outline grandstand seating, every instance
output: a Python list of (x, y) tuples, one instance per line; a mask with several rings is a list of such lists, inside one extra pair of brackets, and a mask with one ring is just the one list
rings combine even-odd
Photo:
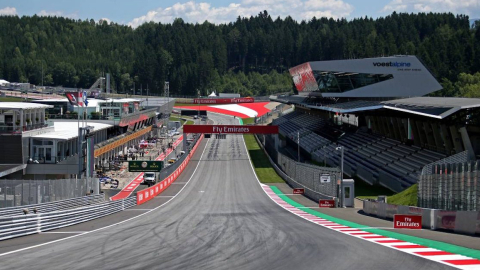
[(305, 114), (295, 111), (273, 121), (273, 124), (279, 125), (280, 132), (295, 141), (300, 133), (300, 147), (311, 154), (313, 159), (321, 162), (325, 161), (329, 166), (338, 166), (340, 162), (339, 152), (334, 150), (339, 145), (344, 146), (344, 168), (346, 174), (358, 176), (364, 180), (371, 183), (384, 180), (389, 183), (393, 183), (404, 188), (417, 182), (418, 175), (424, 166), (435, 161), (445, 158), (445, 155), (414, 146), (408, 146), (398, 141), (375, 134), (365, 132), (359, 129), (356, 133), (347, 133), (326, 125), (326, 121), (309, 114)]

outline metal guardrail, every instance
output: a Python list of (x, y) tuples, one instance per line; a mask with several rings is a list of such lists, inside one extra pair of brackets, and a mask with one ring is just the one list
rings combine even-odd
[(89, 221), (119, 212), (136, 205), (136, 197), (131, 197), (126, 199), (114, 201), (109, 201), (90, 206), (60, 211), (56, 211), (47, 213), (21, 215), (19, 216), (4, 217), (0, 218), (0, 240), (3, 240), (37, 233), (61, 228)]
[(0, 210), (0, 217), (10, 216), (17, 215), (22, 215), (24, 210), (27, 209), (31, 214), (35, 210), (39, 213), (44, 213), (72, 208), (82, 207), (88, 205), (97, 204), (105, 201), (105, 194), (100, 194), (98, 195), (92, 195), (81, 197), (45, 203), (26, 205), (14, 207), (2, 208)]

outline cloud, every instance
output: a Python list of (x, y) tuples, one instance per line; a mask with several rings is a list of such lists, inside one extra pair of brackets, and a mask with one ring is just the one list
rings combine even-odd
[(238, 16), (243, 17), (255, 16), (266, 9), (270, 15), (274, 19), (279, 16), (283, 18), (289, 16), (297, 20), (309, 20), (314, 16), (319, 17), (323, 16), (337, 18), (348, 17), (353, 11), (354, 7), (342, 0), (238, 0), (238, 3), (233, 2), (223, 6), (213, 7), (210, 3), (190, 1), (183, 3), (177, 3), (169, 7), (152, 10), (146, 14), (132, 20), (127, 24), (135, 28), (146, 22), (154, 22), (171, 23), (176, 18), (182, 18), (184, 21), (193, 23), (197, 22), (201, 23), (207, 20), (212, 23), (226, 23), (235, 21)]
[(66, 17), (74, 19), (76, 19), (78, 18), (78, 14), (74, 13), (70, 14), (66, 14), (62, 11), (50, 11), (42, 10), (39, 12), (35, 14), (39, 16), (50, 17), (55, 17), (53, 16), (62, 17)]
[(9, 15), (13, 16), (17, 15), (17, 12), (15, 7), (7, 7), (0, 9), (0, 15)]
[(100, 24), (102, 24), (104, 20), (105, 22), (106, 20), (107, 24), (110, 24), (111, 22), (112, 21), (108, 18), (102, 18), (97, 22)]
[(400, 12), (451, 12), (455, 14), (464, 14), (478, 16), (480, 13), (480, 0), (393, 0), (382, 8), (381, 12), (388, 13), (395, 11)]

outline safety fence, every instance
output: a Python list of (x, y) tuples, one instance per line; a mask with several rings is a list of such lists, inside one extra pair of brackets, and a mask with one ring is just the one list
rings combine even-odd
[(423, 171), (418, 183), (418, 205), (422, 207), (449, 210), (480, 211), (480, 184), (479, 161), (448, 164), (436, 164), (429, 166), (428, 170)]
[(8, 239), (21, 236), (29, 235), (70, 226), (92, 220), (119, 212), (136, 205), (136, 198), (131, 197), (123, 200), (109, 201), (89, 206), (66, 210), (45, 213), (29, 214), (14, 216), (0, 218), (0, 240)]
[[(256, 136), (255, 138), (267, 156), (272, 166), (279, 176), (280, 176), (293, 188), (304, 188), (305, 195), (311, 199), (317, 201), (320, 199), (335, 199), (337, 196), (337, 182), (340, 178), (340, 171), (336, 168), (329, 168), (296, 162), (282, 154), (275, 151), (275, 155), (276, 161), (270, 154), (271, 151), (267, 151), (267, 147), (263, 146), (263, 141)], [(325, 183), (321, 183), (320, 178), (321, 175), (328, 175), (330, 176), (330, 181)]]
[(44, 213), (63, 210), (68, 209), (81, 207), (89, 205), (97, 204), (105, 201), (105, 194), (99, 194), (97, 195), (92, 195), (75, 198), (46, 203), (26, 205), (25, 206), (9, 207), (0, 209), (0, 217), (19, 215), (26, 213), (24, 212), (33, 213)]
[(166, 189), (174, 182), (187, 166), (191, 158), (195, 152), (203, 138), (203, 134), (198, 137), (196, 142), (191, 150), (187, 155), (183, 155), (182, 158), (174, 163), (176, 167), (171, 166), (166, 170), (162, 171), (161, 174), (170, 173), (164, 176), (162, 181), (146, 189), (137, 192), (136, 195), (137, 204), (139, 205), (144, 203), (150, 200), (161, 193)]
[(376, 201), (363, 201), (363, 211), (367, 214), (386, 219), (393, 219), (395, 214), (406, 214), (422, 216), (422, 227), (425, 228), (435, 230), (445, 230), (468, 234), (480, 234), (480, 211), (454, 211), (434, 209), (390, 204)]
[(89, 178), (85, 179), (62, 179), (40, 180), (20, 180), (0, 179), (0, 208), (36, 204), (81, 197), (90, 193), (96, 182), (98, 185), (98, 179), (94, 178)]

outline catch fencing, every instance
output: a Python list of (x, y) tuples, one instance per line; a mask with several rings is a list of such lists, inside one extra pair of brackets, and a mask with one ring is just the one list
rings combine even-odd
[(98, 179), (94, 178), (88, 178), (86, 179), (62, 179), (40, 180), (16, 180), (4, 179), (0, 180), (0, 208), (11, 207), (51, 202), (84, 196), (91, 192), (95, 183), (98, 184)]
[(479, 161), (473, 161), (469, 162), (444, 164), (434, 164), (423, 170), (418, 183), (418, 203), (419, 207), (450, 210), (473, 211), (480, 211), (480, 184)]
[(0, 216), (3, 217), (8, 216), (19, 215), (24, 214), (24, 211), (28, 211), (30, 213), (44, 213), (74, 208), (100, 203), (105, 201), (105, 194), (98, 194), (96, 195), (92, 195), (52, 202), (36, 204), (22, 206), (2, 208), (0, 210)]
[[(337, 168), (330, 168), (297, 162), (280, 153), (273, 149), (274, 143), (268, 142), (271, 140), (265, 139), (271, 136), (260, 136), (261, 139), (255, 136), (259, 145), (262, 147), (270, 162), (277, 173), (293, 188), (304, 188), (306, 196), (313, 200), (317, 201), (320, 199), (335, 199), (337, 196), (337, 182), (340, 178), (340, 170)], [(320, 176), (326, 174), (330, 175), (330, 181), (325, 183), (321, 183)], [(271, 152), (275, 154), (272, 159)], [(265, 146), (263, 143), (265, 140)]]
[(136, 205), (136, 197), (131, 197), (126, 199), (114, 201), (109, 201), (89, 206), (66, 210), (35, 214), (30, 214), (6, 217), (0, 217), (0, 240), (8, 239), (21, 236), (29, 235), (70, 226), (102, 217), (119, 212)]

